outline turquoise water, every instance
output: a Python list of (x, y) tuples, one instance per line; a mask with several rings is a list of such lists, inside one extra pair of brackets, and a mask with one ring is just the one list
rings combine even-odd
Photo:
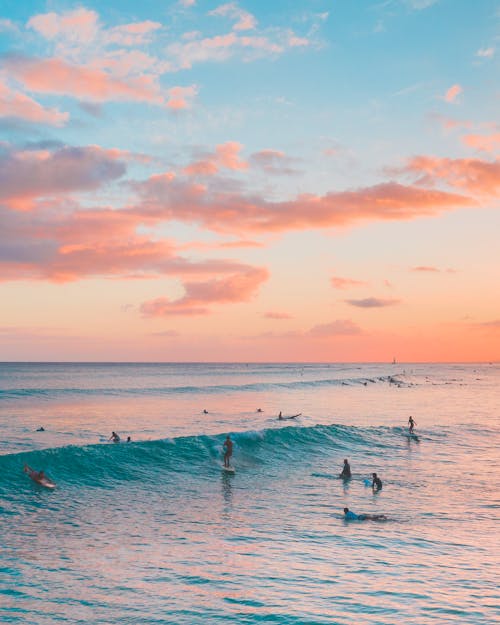
[[(2, 364), (0, 368), (0, 616), (2, 623), (148, 623), (431, 624), (493, 623), (499, 618), (498, 565), (498, 467), (500, 367), (493, 365), (180, 365)], [(47, 472), (58, 484), (54, 492), (40, 487), (21, 472), (24, 463)], [(221, 471), (221, 446), (228, 431), (234, 441), (234, 476)], [(358, 513), (385, 513), (387, 522), (344, 522), (344, 505)], [(354, 477), (347, 484), (336, 478), (345, 457), (349, 457)], [(376, 470), (385, 486), (375, 495), (364, 481)], [(418, 441), (406, 438), (405, 424), (411, 413), (417, 422)], [(285, 414), (303, 413), (296, 421), (280, 422), (275, 418), (280, 410)], [(133, 443), (106, 443), (113, 429)]]

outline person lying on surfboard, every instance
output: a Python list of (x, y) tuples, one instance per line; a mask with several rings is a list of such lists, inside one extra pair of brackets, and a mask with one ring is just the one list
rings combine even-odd
[(387, 520), (386, 515), (382, 514), (357, 514), (351, 511), (346, 507), (344, 510), (344, 520), (358, 520), (362, 521), (366, 520), (383, 521)]
[(283, 416), (281, 411), (280, 411), (278, 416), (278, 420), (284, 420), (293, 419), (299, 416), (301, 416), (301, 413), (289, 416)]
[(224, 457), (224, 467), (229, 467), (230, 465), (230, 459), (232, 455), (233, 443), (231, 440), (229, 435), (227, 435), (226, 439), (223, 445), (223, 450), (225, 450)]

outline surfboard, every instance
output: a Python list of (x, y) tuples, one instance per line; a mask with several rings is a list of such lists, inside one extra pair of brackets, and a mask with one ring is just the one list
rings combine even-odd
[(404, 433), (404, 436), (408, 438), (408, 439), (412, 439), (418, 441), (419, 441), (419, 436), (413, 433)]
[(224, 471), (228, 473), (235, 473), (235, 471), (234, 467), (230, 466), (227, 467), (223, 465), (222, 464), (221, 469)]
[(24, 471), (25, 471), (32, 480), (38, 484), (46, 488), (53, 489), (56, 487), (56, 484), (46, 476), (40, 478), (38, 472), (33, 470), (29, 467), (25, 467)]

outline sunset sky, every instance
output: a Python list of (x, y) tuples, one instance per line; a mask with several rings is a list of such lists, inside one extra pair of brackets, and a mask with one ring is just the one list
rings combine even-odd
[(492, 361), (500, 360), (500, 2), (487, 0), (251, 0), (225, 3), (212, 0), (112, 0), (77, 3), (61, 0), (2, 0), (0, 11), (0, 360), (225, 361)]

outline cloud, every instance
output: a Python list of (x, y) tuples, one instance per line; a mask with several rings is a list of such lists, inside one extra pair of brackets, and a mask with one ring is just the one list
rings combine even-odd
[(333, 276), (330, 280), (333, 287), (337, 289), (345, 289), (353, 287), (362, 286), (366, 286), (367, 282), (337, 276)]
[(441, 271), (437, 268), (432, 266), (417, 266), (411, 268), (411, 271), (416, 272), (429, 272), (427, 273), (434, 272), (439, 272)]
[(151, 35), (156, 31), (162, 27), (161, 23), (148, 20), (145, 21), (126, 24), (117, 26), (110, 29), (106, 32), (106, 40), (110, 43), (125, 46), (135, 46), (147, 44), (151, 41)]
[(202, 159), (194, 162), (185, 167), (183, 171), (187, 176), (212, 176), (219, 172), (220, 168), (223, 168), (234, 171), (240, 171), (248, 169), (248, 163), (240, 159), (239, 154), (243, 146), (237, 142), (227, 142), (222, 144), (217, 145), (214, 152), (204, 154)]
[(33, 123), (46, 124), (56, 126), (64, 126), (69, 119), (69, 114), (66, 112), (62, 112), (55, 108), (46, 108), (31, 98), (17, 91), (11, 89), (5, 84), (0, 81), (0, 117), (11, 117), (21, 119)]
[(468, 324), (478, 329), (498, 331), (500, 331), (500, 319), (497, 319), (493, 320)]
[(483, 48), (478, 49), (476, 53), (474, 54), (478, 57), (483, 58), (492, 58), (495, 53), (495, 49), (492, 45), (491, 47)]
[(19, 31), (18, 27), (17, 26), (12, 20), (4, 18), (0, 18), (0, 32), (5, 32), (18, 33)]
[(346, 319), (341, 320), (336, 320), (329, 323), (317, 325), (310, 329), (309, 334), (314, 337), (322, 337), (324, 338), (336, 336), (349, 336), (362, 334), (362, 329), (356, 324), (350, 320)]
[(98, 146), (76, 147), (66, 146), (52, 150), (42, 149), (0, 152), (0, 200), (8, 201), (11, 207), (24, 208), (31, 208), (33, 199), (72, 192), (94, 190), (106, 183), (121, 177), (126, 171), (123, 152), (103, 149)]
[(266, 318), (276, 320), (282, 320), (291, 319), (292, 317), (289, 313), (283, 312), (267, 311), (262, 315)]
[(192, 85), (187, 87), (182, 87), (178, 86), (171, 88), (167, 91), (168, 95), (167, 107), (173, 110), (182, 110), (190, 107), (192, 100), (198, 93), (198, 89), (196, 85)]
[(257, 24), (256, 18), (248, 12), (238, 7), (236, 3), (232, 2), (221, 5), (217, 8), (207, 13), (212, 16), (220, 16), (227, 17), (236, 21), (232, 29), (238, 31), (250, 30), (254, 29)]
[(26, 26), (34, 30), (47, 39), (52, 40), (60, 37), (74, 43), (90, 43), (95, 39), (98, 31), (98, 14), (94, 11), (83, 8), (80, 8), (73, 11), (61, 15), (53, 12), (49, 13), (36, 15), (30, 18)]
[(154, 76), (145, 75), (126, 79), (114, 78), (104, 71), (70, 64), (61, 59), (55, 58), (40, 59), (16, 56), (10, 56), (5, 61), (5, 66), (12, 78), (19, 82), (30, 91), (70, 96), (96, 102), (113, 101), (138, 101), (156, 104), (164, 104), (164, 99)]
[(361, 299), (349, 299), (344, 301), (353, 306), (361, 308), (379, 308), (391, 306), (399, 304), (401, 300), (393, 299), (387, 299), (372, 297)]
[(496, 195), (500, 186), (500, 159), (489, 161), (477, 159), (455, 159), (426, 156), (418, 156), (410, 159), (407, 166), (398, 171), (419, 176), (416, 184), (430, 186), (440, 182), (473, 193), (481, 195)]
[(301, 173), (296, 169), (290, 166), (297, 159), (293, 159), (287, 156), (281, 151), (266, 149), (252, 154), (249, 160), (252, 165), (271, 175), (295, 175)]
[(446, 102), (451, 103), (455, 101), (456, 99), (463, 91), (462, 87), (459, 84), (455, 84), (447, 90), (443, 98)]
[(391, 182), (350, 191), (330, 192), (322, 196), (303, 194), (289, 201), (271, 202), (256, 194), (246, 195), (230, 188), (225, 189), (223, 180), (215, 180), (206, 186), (179, 178), (170, 173), (151, 176), (148, 180), (132, 184), (141, 199), (136, 210), (168, 220), (178, 220), (190, 223), (196, 223), (214, 231), (228, 233), (273, 232), (350, 226), (360, 222), (408, 220), (423, 216), (433, 216), (445, 210), (474, 205), (474, 201), (467, 197), (442, 191), (412, 186), (406, 186)]
[(195, 315), (204, 315), (210, 312), (209, 305), (218, 304), (237, 303), (247, 301), (254, 295), (261, 283), (268, 279), (268, 271), (263, 268), (249, 268), (245, 271), (225, 278), (214, 278), (205, 282), (184, 282), (185, 295), (177, 300), (170, 300), (166, 298), (160, 298), (143, 303), (140, 309), (144, 316), (155, 317), (178, 315), (188, 316)]
[(498, 132), (493, 134), (487, 135), (469, 134), (462, 137), (463, 143), (468, 146), (479, 151), (490, 152), (496, 152), (500, 147), (500, 132)]

